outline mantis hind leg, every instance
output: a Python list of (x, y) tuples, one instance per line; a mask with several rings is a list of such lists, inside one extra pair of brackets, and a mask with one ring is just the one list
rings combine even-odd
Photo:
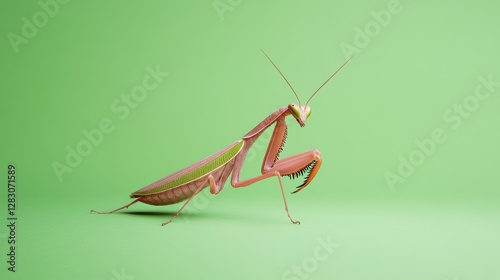
[(133, 204), (134, 204), (140, 200), (139, 198), (126, 205), (111, 211), (105, 212), (101, 212), (93, 210), (89, 211), (92, 213), (103, 214), (110, 214), (118, 211), (124, 209), (126, 209)]

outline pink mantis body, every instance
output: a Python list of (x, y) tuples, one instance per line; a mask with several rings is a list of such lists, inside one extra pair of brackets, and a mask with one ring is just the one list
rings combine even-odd
[[(281, 177), (286, 176), (293, 178), (306, 174), (304, 182), (293, 193), (300, 191), (312, 181), (320, 168), (322, 161), (320, 152), (314, 149), (279, 160), (279, 155), (283, 148), (287, 135), (287, 126), (284, 119), (290, 115), (294, 117), (300, 126), (304, 127), (311, 111), (308, 104), (311, 99), (350, 59), (339, 68), (314, 92), (304, 106), (300, 104), (300, 100), (289, 82), (270, 58), (264, 53), (292, 90), (300, 105), (292, 104), (279, 109), (267, 117), (239, 140), (218, 152), (186, 168), (176, 172), (145, 187), (131, 194), (130, 198), (136, 198), (131, 203), (109, 212), (100, 212), (91, 210), (91, 212), (102, 214), (109, 214), (128, 207), (138, 201), (152, 205), (170, 205), (186, 200), (184, 204), (170, 220), (162, 224), (163, 226), (169, 223), (178, 216), (195, 195), (199, 193), (202, 189), (209, 186), (211, 194), (218, 194), (222, 188), (232, 172), (231, 185), (236, 188), (248, 186), (254, 183), (274, 176), (278, 179), (284, 203), (286, 213), (293, 224), (300, 224), (300, 222), (292, 219), (289, 212), (283, 188)], [(262, 133), (274, 123), (276, 124), (262, 164), (261, 175), (245, 180), (240, 180), (240, 172), (247, 154), (249, 150)]]

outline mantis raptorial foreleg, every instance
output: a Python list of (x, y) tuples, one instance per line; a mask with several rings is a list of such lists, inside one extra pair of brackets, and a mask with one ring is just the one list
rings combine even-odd
[[(273, 168), (265, 173), (259, 176), (241, 181), (233, 176), (231, 185), (236, 188), (248, 186), (256, 182), (275, 176), (278, 178), (279, 184), (283, 199), (286, 213), (290, 220), (294, 224), (300, 224), (300, 222), (292, 219), (289, 212), (281, 178), (284, 175), (293, 174), (292, 171), (298, 168), (302, 169), (308, 166), (311, 162), (316, 161), (316, 165), (318, 169), (321, 164), (321, 156), (317, 150), (312, 150), (297, 155), (288, 157), (282, 160), (277, 161)], [(309, 176), (306, 180), (312, 180), (313, 176)], [(305, 186), (301, 186), (297, 191), (303, 188)]]
[[(240, 181), (240, 171), (247, 151), (244, 151), (237, 157), (231, 181), (232, 186), (237, 188), (248, 186), (256, 182), (275, 176), (278, 178), (286, 212), (290, 220), (294, 224), (300, 224), (300, 222), (292, 219), (289, 212), (281, 178), (283, 175), (294, 176), (307, 172), (309, 173), (305, 181), (296, 191), (298, 191), (305, 187), (314, 177), (322, 162), (320, 154), (318, 150), (311, 150), (279, 160), (278, 157), (283, 148), (287, 133), (287, 128), (284, 117), (276, 119), (276, 125), (270, 140), (269, 145), (264, 158), (262, 166), (262, 175)], [(261, 134), (256, 134), (248, 139), (249, 146), (246, 147), (247, 150)]]

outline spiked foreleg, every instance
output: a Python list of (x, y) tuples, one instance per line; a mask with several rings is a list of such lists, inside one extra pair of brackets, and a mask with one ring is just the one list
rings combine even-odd
[(313, 180), (321, 165), (322, 161), (321, 155), (319, 151), (314, 149), (299, 154), (282, 159), (277, 161), (272, 168), (267, 171), (270, 172), (277, 171), (284, 176), (290, 176), (292, 179), (301, 175), (306, 174), (306, 177), (303, 183), (297, 187), (297, 189), (292, 193), (296, 193), (304, 188)]
[(264, 174), (274, 171), (278, 171), (281, 176), (288, 176), (293, 179), (296, 177), (307, 174), (303, 184), (299, 185), (293, 193), (295, 193), (306, 187), (313, 179), (321, 166), (322, 160), (320, 152), (316, 149), (308, 151), (280, 160), (279, 157), (283, 149), (287, 136), (287, 126), (284, 117), (281, 117), (276, 120), (276, 124), (265, 155), (264, 158), (261, 171)]

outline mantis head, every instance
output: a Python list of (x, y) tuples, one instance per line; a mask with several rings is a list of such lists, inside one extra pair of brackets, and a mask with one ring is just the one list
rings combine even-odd
[(288, 105), (288, 108), (291, 113), (291, 114), (297, 121), (301, 127), (304, 127), (306, 123), (307, 118), (309, 117), (311, 113), (311, 109), (308, 105), (304, 106), (301, 106), (292, 103)]
[(304, 127), (307, 119), (311, 113), (311, 109), (308, 105), (309, 102), (322, 87), (334, 76), (353, 58), (351, 57), (335, 71), (309, 98), (304, 106), (302, 106), (299, 98), (297, 94), (289, 82), (276, 65), (266, 53), (262, 50), (264, 54), (273, 65), (280, 74), (291, 89), (296, 97), (299, 105), (294, 104), (292, 103), (287, 106), (291, 114), (297, 121), (301, 127)]

